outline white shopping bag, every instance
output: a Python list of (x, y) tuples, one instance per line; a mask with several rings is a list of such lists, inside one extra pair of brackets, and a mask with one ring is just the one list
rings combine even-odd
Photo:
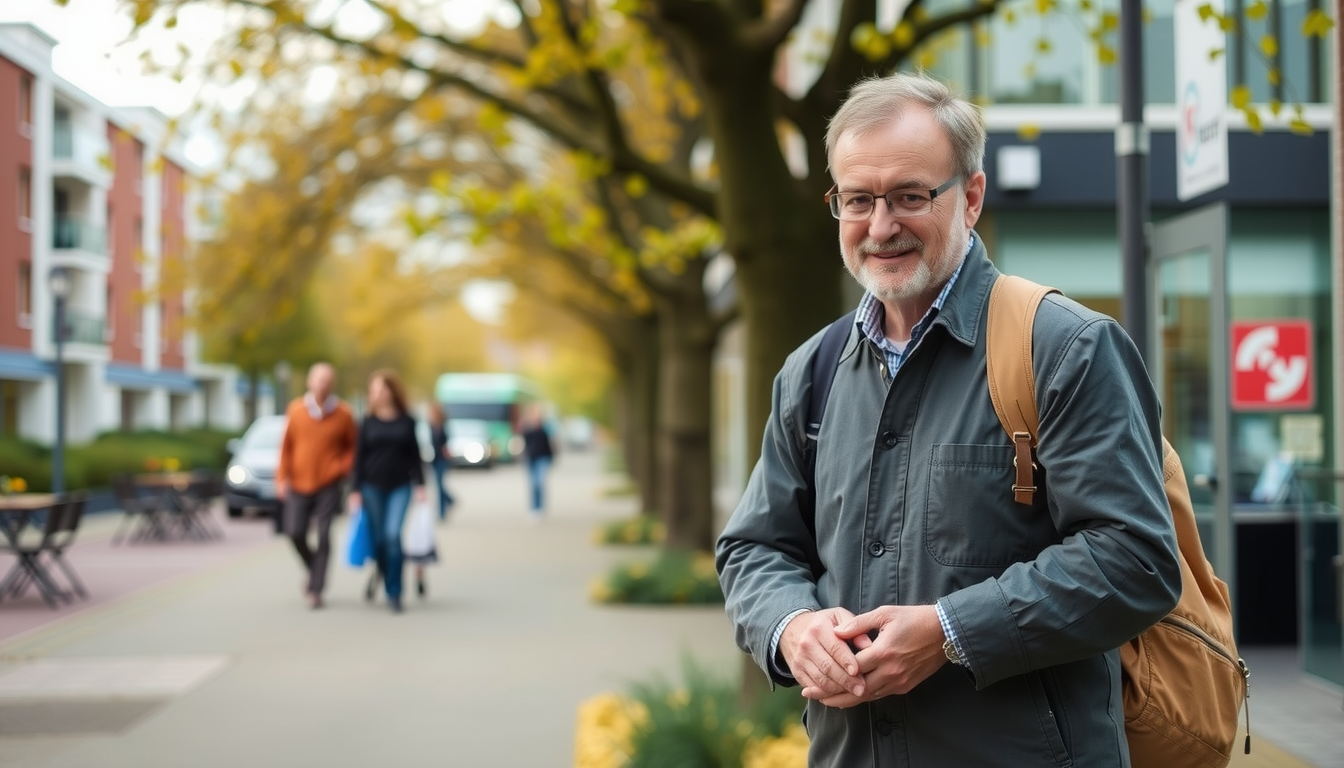
[(403, 528), (403, 552), (407, 558), (431, 561), (436, 560), (436, 532), (433, 513), (427, 501), (418, 501), (412, 503), (407, 513), (407, 521)]

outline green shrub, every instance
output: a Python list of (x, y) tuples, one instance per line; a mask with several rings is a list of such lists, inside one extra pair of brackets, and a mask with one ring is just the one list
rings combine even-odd
[(679, 687), (660, 679), (632, 686), (631, 698), (642, 707), (646, 716), (636, 723), (630, 738), (630, 757), (626, 768), (740, 768), (750, 743), (763, 738), (779, 736), (788, 724), (799, 720), (803, 702), (796, 690), (780, 690), (760, 696), (750, 709), (740, 707), (740, 691), (734, 676), (718, 676), (686, 656), (683, 660), (683, 685)]
[[(178, 469), (223, 471), (229, 458), (225, 444), (238, 433), (216, 430), (195, 429), (172, 433), (156, 431), (103, 433), (90, 443), (68, 446), (65, 451), (65, 488), (70, 489), (107, 487), (117, 473), (136, 473), (165, 468), (165, 460), (171, 459)], [(51, 447), (11, 437), (0, 437), (0, 474), (23, 477), (31, 491), (39, 492), (51, 490), (52, 459)]]
[(659, 553), (651, 562), (639, 561), (617, 565), (605, 579), (594, 582), (592, 589), (593, 600), (605, 603), (638, 604), (712, 604), (724, 602), (724, 597), (715, 571), (713, 555), (707, 552), (689, 552), (667, 550)]
[(665, 525), (653, 515), (637, 515), (630, 518), (605, 523), (595, 531), (595, 540), (597, 544), (608, 545), (616, 544), (625, 545), (661, 544), (665, 538)]

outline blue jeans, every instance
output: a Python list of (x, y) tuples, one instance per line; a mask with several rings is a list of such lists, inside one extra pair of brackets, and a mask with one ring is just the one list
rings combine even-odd
[(381, 488), (365, 483), (360, 488), (364, 512), (368, 517), (375, 561), (383, 578), (385, 590), (389, 599), (399, 599), (402, 593), (404, 559), (401, 540), (402, 527), (411, 498), (412, 488), (410, 484), (388, 489)]
[(432, 461), (432, 465), (435, 485), (439, 492), (439, 519), (445, 519), (454, 500), (447, 488), (445, 477), (450, 464), (448, 459), (441, 456)]
[(531, 493), (531, 508), (534, 513), (541, 513), (545, 506), (544, 490), (545, 478), (551, 462), (551, 457), (547, 456), (528, 459), (528, 468)]

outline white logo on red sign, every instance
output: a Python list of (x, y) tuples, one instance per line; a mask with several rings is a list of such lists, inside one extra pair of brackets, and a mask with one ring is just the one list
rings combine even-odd
[(1292, 410), (1309, 409), (1314, 405), (1312, 345), (1312, 327), (1308, 320), (1277, 320), (1232, 323), (1232, 407), (1245, 410)]

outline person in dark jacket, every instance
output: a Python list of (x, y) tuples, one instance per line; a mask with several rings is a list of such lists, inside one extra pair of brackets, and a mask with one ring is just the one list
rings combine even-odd
[[(354, 490), (350, 495), (351, 508), (361, 505), (368, 518), (376, 564), (382, 577), (390, 611), (401, 613), (404, 558), (401, 543), (402, 526), (413, 495), (418, 504), (425, 499), (422, 463), (414, 418), (409, 414), (403, 386), (394, 372), (384, 369), (371, 374), (368, 393), (368, 412), (361, 424), (357, 439), (353, 472)], [(366, 590), (366, 599), (373, 599), (377, 575)]]
[(524, 455), (528, 470), (531, 495), (531, 513), (535, 522), (542, 520), (545, 513), (545, 485), (546, 475), (553, 460), (554, 454), (553, 445), (544, 423), (541, 408), (534, 406), (528, 410), (523, 420), (521, 434), (524, 444)]
[(438, 490), (439, 508), (439, 520), (445, 520), (454, 501), (447, 487), (446, 475), (450, 464), (450, 455), (448, 447), (447, 414), (439, 403), (431, 401), (427, 409), (427, 419), (430, 435), (430, 443), (433, 455), (431, 462), (435, 486)]
[[(985, 131), (977, 108), (929, 76), (901, 73), (859, 82), (829, 125), (826, 142), (834, 189), (826, 196), (837, 224), (843, 262), (865, 291), (837, 362), (810, 470), (804, 457), (811, 366), (822, 332), (791, 354), (775, 381), (760, 459), (717, 544), (717, 565), (736, 639), (775, 684), (802, 686), (811, 768), (1054, 768), (1129, 768), (1118, 648), (1173, 609), (1182, 586), (1173, 525), (1164, 490), (1158, 398), (1136, 347), (1116, 321), (1062, 297), (1050, 296), (1035, 315), (1033, 353), (1041, 437), (1032, 507), (1014, 502), (1014, 451), (992, 407), (985, 369), (986, 305), (997, 272), (974, 228), (986, 198)], [(810, 473), (815, 491), (810, 524), (803, 511)]]

